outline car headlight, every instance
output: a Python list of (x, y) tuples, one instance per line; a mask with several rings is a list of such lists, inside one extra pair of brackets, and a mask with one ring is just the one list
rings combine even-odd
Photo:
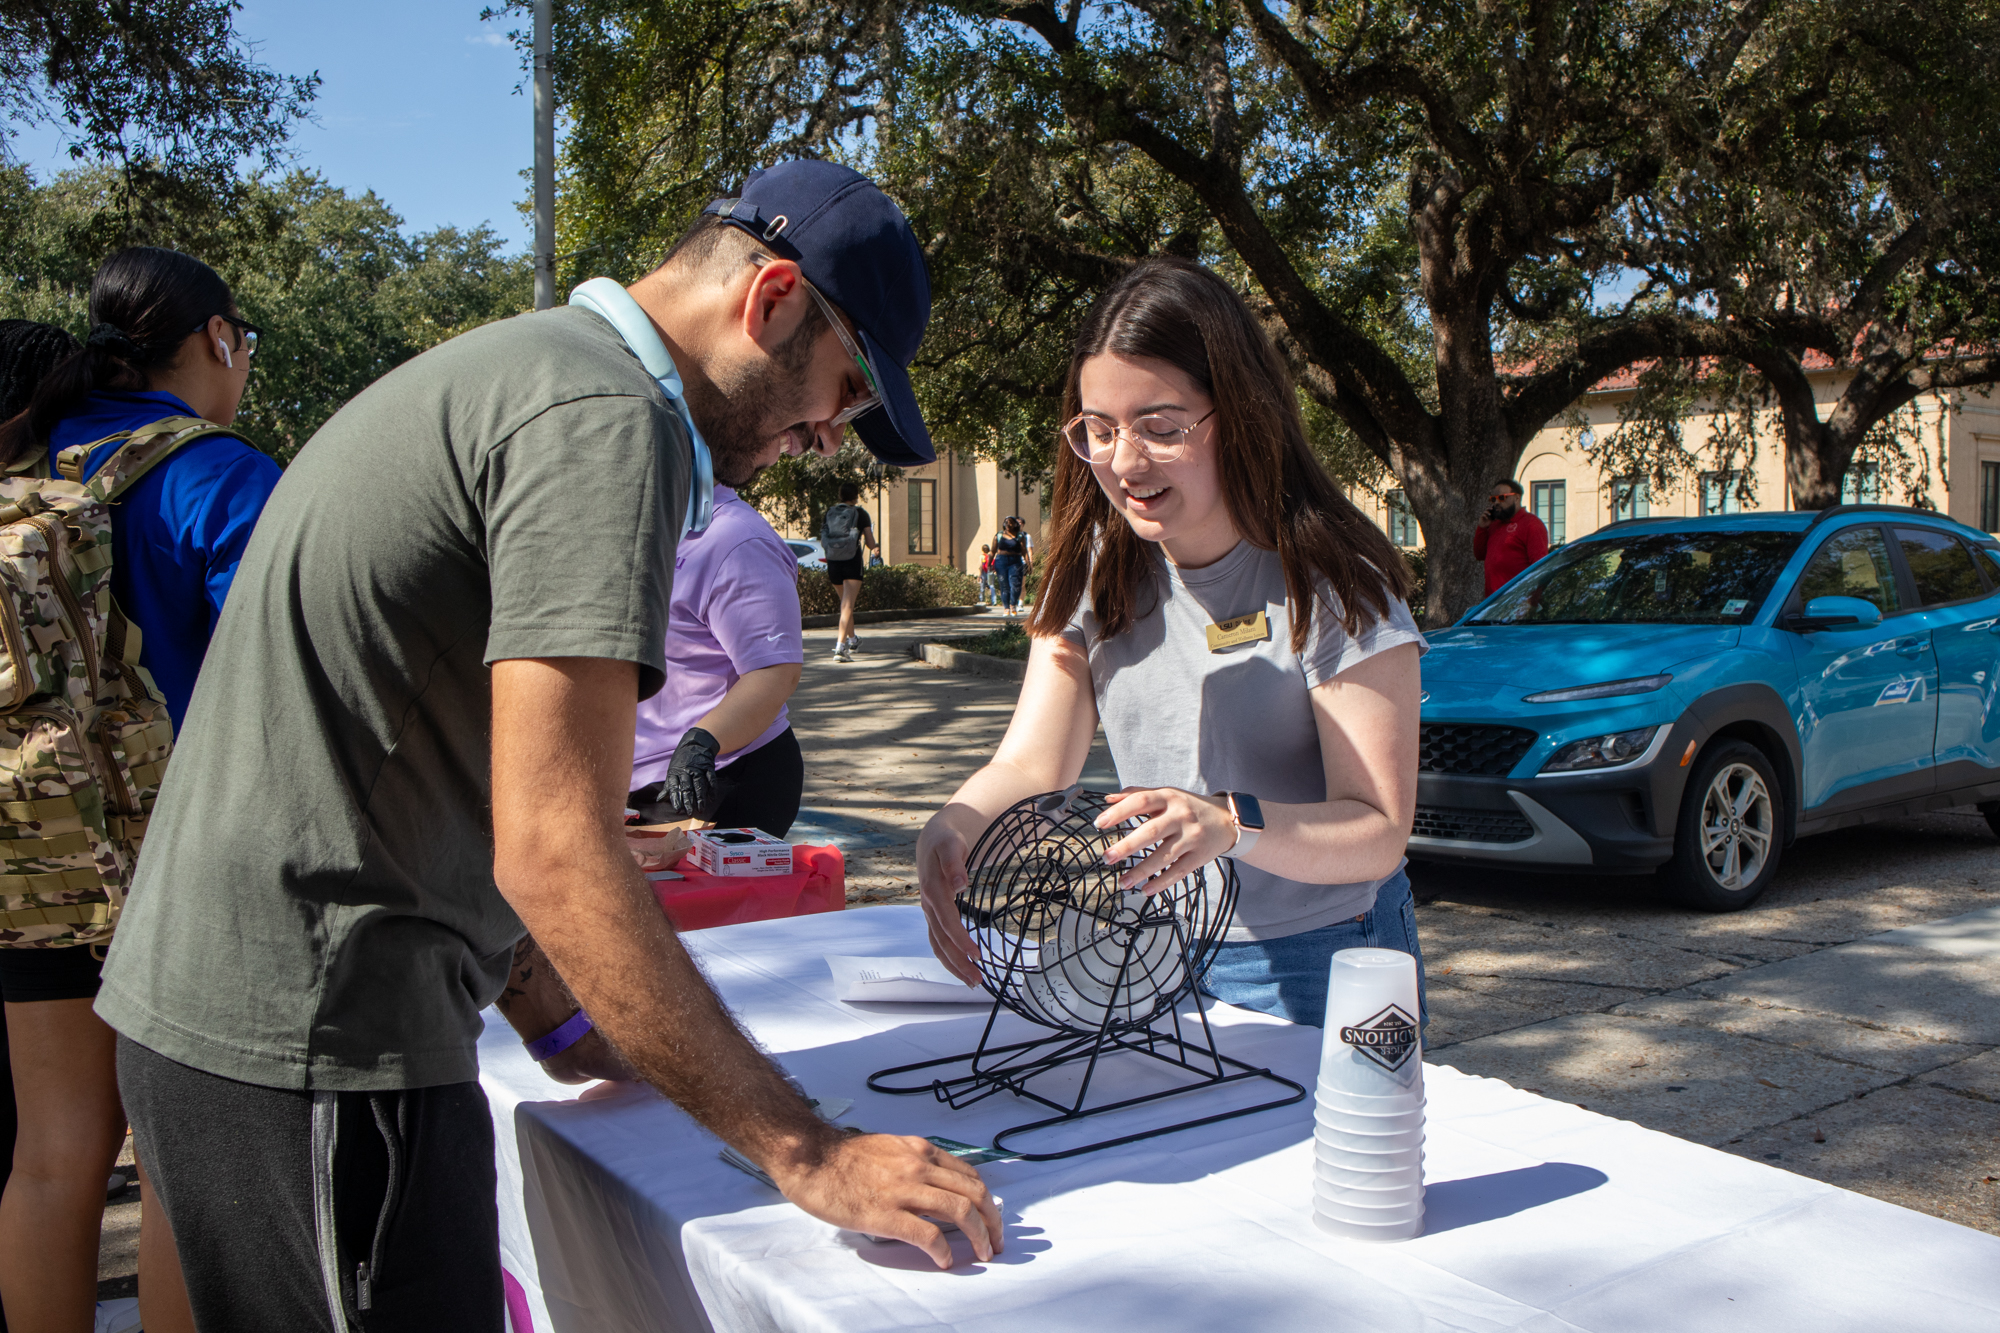
[(1613, 767), (1633, 761), (1643, 755), (1660, 727), (1651, 726), (1574, 741), (1562, 747), (1540, 770), (1544, 773), (1577, 771)]
[(1563, 688), (1524, 696), (1524, 703), (1552, 703), (1605, 698), (1646, 693), (1661, 689), (1674, 678), (1668, 672), (1584, 686)]

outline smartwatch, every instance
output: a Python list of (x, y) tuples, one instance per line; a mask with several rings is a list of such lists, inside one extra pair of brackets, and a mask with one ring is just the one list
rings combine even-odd
[(1238, 833), (1237, 840), (1224, 855), (1237, 856), (1248, 854), (1254, 847), (1266, 825), (1258, 799), (1251, 794), (1240, 792), (1219, 793), (1226, 802)]

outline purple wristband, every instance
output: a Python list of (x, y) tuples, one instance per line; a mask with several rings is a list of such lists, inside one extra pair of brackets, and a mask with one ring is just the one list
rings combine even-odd
[(544, 1037), (522, 1043), (530, 1054), (537, 1062), (547, 1061), (579, 1041), (593, 1029), (594, 1025), (586, 1012), (580, 1011)]

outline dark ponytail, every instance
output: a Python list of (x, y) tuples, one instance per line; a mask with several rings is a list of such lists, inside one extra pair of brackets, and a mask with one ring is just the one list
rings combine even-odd
[(42, 376), (25, 410), (0, 424), (0, 467), (10, 466), (34, 450), (46, 448), (54, 426), (77, 410), (93, 391), (134, 392), (147, 389), (151, 373), (171, 367), (187, 337), (216, 315), (235, 315), (236, 309), (228, 286), (209, 266), (186, 254), (155, 247), (130, 247), (111, 256), (100, 267), (92, 283), (89, 306), (92, 327), (81, 346)]
[(81, 345), (67, 331), (55, 326), (27, 320), (0, 320), (0, 424), (6, 423), (27, 409), (36, 388), (54, 367), (77, 352)]

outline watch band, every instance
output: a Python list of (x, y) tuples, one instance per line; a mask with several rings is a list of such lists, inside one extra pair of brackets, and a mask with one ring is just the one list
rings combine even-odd
[(1256, 798), (1246, 793), (1226, 792), (1221, 794), (1225, 800), (1237, 833), (1236, 840), (1224, 855), (1235, 857), (1247, 855), (1253, 850), (1264, 829), (1261, 807)]
[(585, 1011), (579, 1010), (575, 1015), (543, 1037), (522, 1043), (532, 1057), (538, 1062), (544, 1062), (572, 1046), (593, 1030), (594, 1024)]

